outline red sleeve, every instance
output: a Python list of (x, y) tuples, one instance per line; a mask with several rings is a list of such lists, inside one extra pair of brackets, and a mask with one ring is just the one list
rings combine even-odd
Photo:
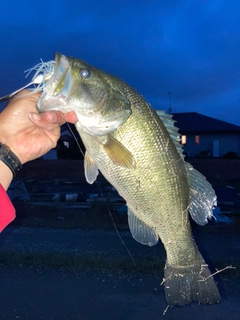
[(6, 192), (2, 186), (0, 184), (0, 232), (11, 222), (15, 219), (16, 215), (15, 214), (15, 209), (10, 200)]

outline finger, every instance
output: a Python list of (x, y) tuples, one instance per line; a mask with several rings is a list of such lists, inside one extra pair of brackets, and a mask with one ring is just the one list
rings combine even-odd
[[(53, 122), (49, 121), (45, 118), (46, 116), (45, 114), (41, 114), (33, 112), (30, 112), (29, 114), (29, 118), (33, 124), (34, 123), (37, 127), (39, 127), (43, 129), (47, 129), (45, 130), (51, 131), (55, 129), (55, 128), (59, 126), (58, 122), (56, 120), (56, 124), (54, 121), (54, 115), (50, 115), (49, 117), (53, 120)], [(65, 120), (64, 121), (65, 123)]]
[(45, 118), (48, 122), (53, 123), (55, 123), (61, 125), (65, 123), (66, 122), (75, 123), (78, 121), (76, 113), (74, 112), (63, 113), (59, 111), (47, 111), (45, 114)]
[(70, 113), (65, 113), (64, 115), (65, 121), (72, 123), (76, 123), (78, 120), (77, 116), (75, 112), (68, 112)]
[(54, 124), (61, 125), (65, 123), (66, 122), (62, 113), (57, 111), (47, 111), (47, 112), (43, 114), (45, 121), (49, 123), (50, 124)]

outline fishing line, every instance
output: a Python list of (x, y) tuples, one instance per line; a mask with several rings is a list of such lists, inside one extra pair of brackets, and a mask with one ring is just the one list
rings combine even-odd
[[(35, 86), (34, 88), (30, 88), (31, 92), (29, 94), (42, 91), (46, 85), (46, 83), (50, 80), (53, 75), (54, 71), (55, 61), (51, 61), (45, 62), (41, 59), (40, 58), (41, 62), (40, 63), (29, 69), (24, 72), (28, 73), (26, 75), (26, 79), (32, 71), (36, 71), (32, 79), (32, 81), (23, 87), (17, 90), (10, 94), (3, 97), (0, 97), (0, 102), (2, 102), (10, 99), (19, 92), (24, 89), (27, 88), (32, 85), (36, 85)], [(108, 213), (112, 221), (115, 230), (121, 242), (131, 259), (134, 265), (137, 266), (135, 261), (129, 250), (123, 240), (118, 230), (112, 214), (110, 209), (107, 203), (107, 201), (100, 187), (97, 182), (96, 180), (95, 183), (96, 184), (100, 194), (104, 201), (104, 203), (108, 211)], [(75, 140), (80, 151), (84, 158), (85, 155), (74, 133), (69, 124), (68, 122), (67, 125), (72, 135)]]
[[(107, 202), (106, 198), (103, 193), (100, 186), (99, 185), (97, 181), (95, 181), (95, 183), (97, 187), (102, 198), (103, 198), (104, 204), (106, 207), (109, 215), (111, 219), (115, 230), (121, 242), (131, 259), (134, 265), (137, 266), (137, 265), (130, 251), (127, 247), (120, 234), (118, 230), (112, 214)], [(76, 137), (76, 136), (70, 126), (68, 122), (67, 124), (69, 129), (75, 140), (80, 151), (84, 158), (84, 156), (85, 156), (83, 151)]]
[(96, 180), (95, 183), (97, 186), (100, 193), (100, 194), (104, 200), (104, 203), (107, 209), (113, 224), (115, 230), (122, 244), (125, 248), (132, 261), (135, 266), (137, 266), (137, 265), (132, 255), (131, 254), (131, 253), (124, 242), (118, 230), (115, 222), (109, 207), (106, 200), (105, 196), (104, 196), (100, 187), (97, 182)]
[(73, 137), (76, 142), (79, 149), (83, 157), (85, 156), (85, 155), (78, 141), (76, 136), (70, 126), (68, 122), (67, 125)]

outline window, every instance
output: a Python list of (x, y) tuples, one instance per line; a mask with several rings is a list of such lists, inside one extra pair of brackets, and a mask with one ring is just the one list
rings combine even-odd
[(181, 138), (181, 144), (184, 145), (187, 143), (187, 139), (186, 135), (182, 135)]
[(68, 149), (69, 149), (69, 142), (67, 141), (63, 141), (64, 146)]
[(196, 144), (200, 144), (200, 137), (201, 136), (197, 135), (195, 137), (195, 142)]

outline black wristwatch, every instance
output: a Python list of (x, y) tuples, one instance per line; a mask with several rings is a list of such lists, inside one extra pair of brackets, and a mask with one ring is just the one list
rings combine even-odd
[(20, 161), (16, 155), (11, 151), (9, 147), (5, 145), (0, 142), (0, 161), (4, 162), (6, 166), (7, 165), (9, 167), (13, 174), (13, 177), (16, 177), (17, 172), (22, 168), (22, 165)]

